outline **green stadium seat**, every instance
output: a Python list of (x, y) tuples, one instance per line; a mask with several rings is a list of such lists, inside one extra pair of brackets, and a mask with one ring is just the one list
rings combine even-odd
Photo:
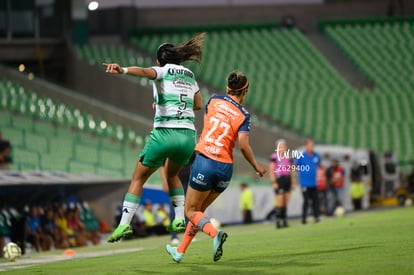
[[(104, 121), (88, 114), (47, 97), (40, 97), (32, 91), (27, 91), (20, 85), (0, 78), (0, 93), (1, 97), (0, 114), (0, 128), (6, 138), (12, 141), (14, 162), (10, 168), (18, 170), (32, 170), (37, 169), (44, 170), (63, 171), (77, 173), (98, 173), (104, 175), (129, 178), (133, 170), (138, 154), (135, 150), (140, 150), (146, 141), (146, 136), (127, 129), (121, 125), (113, 125), (105, 122), (106, 127), (101, 126)], [(114, 129), (113, 136), (103, 133), (106, 128)], [(133, 164), (129, 163), (125, 160), (131, 160)], [(106, 50), (110, 53), (110, 47)], [(127, 136), (130, 137), (127, 143)]]
[[(251, 90), (255, 96), (246, 98), (247, 109), (252, 108), (256, 113), (276, 121), (308, 135), (312, 134), (322, 142), (358, 146), (380, 150), (395, 146), (394, 138), (401, 135), (397, 133), (389, 134), (384, 127), (407, 120), (411, 123), (414, 116), (414, 110), (409, 106), (414, 106), (412, 93), (414, 86), (410, 73), (414, 70), (412, 59), (413, 25), (407, 22), (398, 23), (345, 25), (328, 26), (324, 32), (342, 48), (346, 55), (353, 60), (358, 68), (375, 82), (375, 89), (358, 91), (349, 84), (299, 30), (279, 30), (272, 28), (223, 29), (209, 32), (206, 38), (201, 66), (191, 65), (192, 70), (197, 71), (198, 79), (207, 83), (218, 91), (224, 91), (226, 75), (232, 70), (238, 69), (246, 73), (251, 83)], [(142, 49), (152, 56), (159, 44), (166, 42), (179, 43), (191, 37), (193, 32), (173, 32), (148, 34), (131, 38), (131, 44)], [(99, 62), (102, 52), (121, 60), (128, 57), (124, 46), (119, 48), (85, 46), (89, 49), (77, 52), (85, 57)], [(120, 141), (130, 143), (132, 138), (127, 130), (116, 131), (116, 125), (107, 128), (107, 135), (115, 138), (122, 137)], [(404, 141), (397, 151), (401, 156), (407, 146)], [(133, 60), (140, 55), (133, 53), (129, 58)], [(236, 52), (233, 48), (235, 44), (239, 45)], [(378, 131), (382, 136), (375, 136)]]

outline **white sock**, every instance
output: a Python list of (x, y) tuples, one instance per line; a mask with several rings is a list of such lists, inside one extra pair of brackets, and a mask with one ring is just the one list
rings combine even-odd
[(185, 195), (175, 195), (170, 197), (171, 202), (174, 207), (175, 217), (174, 219), (185, 219), (184, 208)]
[(133, 218), (138, 207), (138, 203), (128, 202), (129, 201), (124, 201), (123, 203), (122, 212), (122, 216), (119, 224), (122, 225), (126, 224), (130, 224), (132, 219)]

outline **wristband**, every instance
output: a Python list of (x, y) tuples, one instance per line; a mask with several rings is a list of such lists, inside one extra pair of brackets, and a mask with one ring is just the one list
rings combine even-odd
[(127, 67), (123, 67), (122, 69), (122, 73), (125, 74), (129, 73), (128, 72), (128, 68)]

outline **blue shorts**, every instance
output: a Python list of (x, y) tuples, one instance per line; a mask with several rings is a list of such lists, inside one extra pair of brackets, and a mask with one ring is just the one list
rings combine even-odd
[(216, 161), (206, 157), (200, 154), (197, 154), (192, 166), (192, 169), (189, 184), (192, 188), (198, 191), (208, 191), (213, 190), (217, 192), (222, 193), (228, 186), (232, 177), (233, 167), (233, 163), (225, 163)]

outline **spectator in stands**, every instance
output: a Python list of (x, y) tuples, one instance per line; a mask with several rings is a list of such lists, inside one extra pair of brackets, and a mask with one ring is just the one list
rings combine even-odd
[(9, 164), (12, 163), (12, 159), (11, 154), (12, 147), (9, 141), (3, 139), (3, 135), (1, 131), (0, 132), (0, 169), (6, 170), (9, 169)]
[(37, 206), (32, 206), (30, 209), (30, 214), (28, 220), (28, 227), (27, 238), (28, 242), (32, 244), (37, 252), (42, 251), (46, 251), (50, 250), (52, 242), (51, 236), (46, 234), (43, 230), (41, 219), (41, 208)]
[(240, 202), (240, 208), (242, 212), (242, 217), (244, 225), (245, 224), (249, 224), (253, 223), (253, 219), (252, 212), (254, 204), (253, 191), (249, 188), (247, 183), (241, 183), (240, 186), (241, 191)]
[(79, 247), (86, 246), (87, 244), (87, 240), (86, 235), (85, 226), (81, 220), (80, 215), (80, 211), (79, 207), (75, 205), (71, 205), (67, 213), (67, 226), (69, 230), (70, 228), (69, 242), (71, 246), (75, 246)]
[(121, 220), (119, 225), (108, 239), (108, 242), (115, 242), (133, 233), (130, 224), (136, 210), (141, 200), (143, 186), (147, 180), (157, 169), (165, 164), (170, 197), (175, 209), (175, 219), (171, 222), (169, 230), (179, 232), (185, 230), (184, 204), (184, 191), (178, 175), (179, 171), (189, 160), (194, 150), (196, 139), (196, 134), (194, 124), (194, 110), (202, 109), (202, 98), (193, 72), (180, 64), (185, 61), (193, 60), (201, 61), (202, 49), (205, 33), (202, 33), (178, 46), (171, 44), (161, 44), (157, 51), (157, 66), (148, 68), (136, 67), (122, 67), (117, 64), (104, 64), (107, 73), (116, 74), (128, 74), (134, 76), (147, 78), (154, 81), (155, 107), (155, 113), (154, 126), (149, 139), (141, 153), (133, 174), (128, 192), (125, 196)]
[(293, 186), (293, 189), (295, 185), (292, 179), (292, 164), (291, 159), (287, 151), (287, 147), (285, 139), (278, 139), (275, 144), (275, 151), (271, 155), (269, 161), (269, 171), (271, 171), (269, 174), (273, 189), (275, 194), (276, 204), (275, 212), (276, 218), (276, 228), (288, 227), (287, 218), (287, 209), (290, 197), (290, 193)]
[(156, 219), (157, 223), (161, 224), (162, 225), (166, 228), (169, 226), (170, 222), (169, 214), (166, 208), (166, 205), (162, 204), (160, 204), (156, 212)]
[(60, 204), (62, 205), (56, 207), (55, 218), (55, 223), (58, 229), (59, 235), (61, 235), (62, 241), (63, 244), (74, 247), (75, 243), (70, 244), (70, 241), (69, 236), (73, 235), (73, 231), (68, 227), (66, 212), (66, 208), (64, 204)]
[(50, 207), (46, 209), (46, 213), (45, 214), (42, 218), (42, 229), (45, 234), (46, 235), (50, 237), (53, 242), (54, 247), (57, 249), (61, 249), (68, 248), (69, 246), (68, 241), (64, 239), (63, 235), (58, 227), (56, 223), (56, 213), (52, 207)]
[(411, 172), (407, 177), (407, 190), (409, 193), (414, 194), (414, 167), (413, 167)]
[(157, 221), (157, 217), (153, 211), (153, 207), (152, 202), (148, 200), (144, 202), (144, 208), (143, 212), (145, 228), (148, 235), (162, 235), (170, 233), (165, 229), (167, 228), (163, 225), (162, 221)]
[(81, 216), (81, 220), (85, 226), (86, 236), (87, 240), (91, 242), (92, 244), (96, 245), (100, 243), (100, 238), (101, 240), (99, 229), (100, 231), (100, 227), (98, 219), (95, 217), (93, 209), (91, 208), (87, 202), (83, 202), (79, 208), (81, 209), (80, 214)]
[(27, 228), (27, 216), (22, 213), (18, 213), (20, 212), (15, 208), (13, 207), (9, 208), (11, 226), (10, 231), (10, 240), (15, 243), (21, 248), (22, 254), (26, 254), (26, 250)]
[(10, 230), (9, 217), (6, 210), (5, 209), (0, 212), (0, 258), (3, 254), (3, 248), (5, 244), (5, 239), (9, 237), (10, 235)]
[(344, 194), (343, 193), (345, 181), (345, 171), (343, 167), (339, 164), (338, 160), (332, 160), (331, 165), (328, 169), (327, 174), (327, 178), (329, 187), (332, 192), (333, 196), (333, 202), (327, 203), (330, 207), (328, 210), (328, 215), (332, 215), (336, 207), (343, 206), (343, 198)]
[(320, 158), (319, 154), (314, 151), (314, 143), (312, 139), (307, 139), (305, 145), (305, 152), (303, 152), (303, 156), (299, 157), (294, 160), (296, 166), (295, 170), (298, 171), (298, 177), (299, 183), (301, 187), (303, 196), (302, 219), (302, 224), (307, 224), (307, 214), (310, 201), (312, 202), (312, 206), (313, 214), (315, 222), (319, 222), (319, 201), (317, 189), (317, 170), (320, 163)]

